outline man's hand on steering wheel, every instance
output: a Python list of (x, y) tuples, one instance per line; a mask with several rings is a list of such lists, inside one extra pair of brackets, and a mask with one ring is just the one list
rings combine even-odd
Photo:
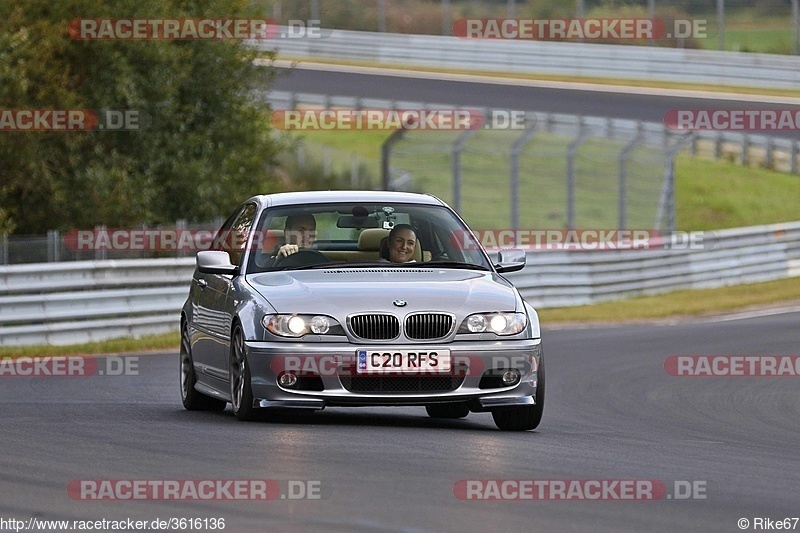
[(278, 251), (276, 255), (275, 259), (282, 257), (288, 257), (288, 256), (298, 252), (301, 248), (297, 245), (291, 244), (286, 244), (281, 246)]

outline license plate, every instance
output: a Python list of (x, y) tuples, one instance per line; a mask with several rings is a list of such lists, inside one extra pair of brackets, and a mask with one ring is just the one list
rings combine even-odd
[(430, 373), (449, 372), (451, 368), (451, 358), (449, 349), (430, 349), (408, 350), (378, 349), (370, 350), (356, 350), (357, 373), (364, 373)]

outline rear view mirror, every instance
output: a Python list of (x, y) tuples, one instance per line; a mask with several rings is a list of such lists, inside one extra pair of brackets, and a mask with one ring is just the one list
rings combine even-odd
[(377, 228), (381, 227), (378, 219), (370, 216), (356, 216), (348, 215), (339, 217), (337, 221), (337, 227), (342, 228), (353, 228), (358, 229), (373, 228)]

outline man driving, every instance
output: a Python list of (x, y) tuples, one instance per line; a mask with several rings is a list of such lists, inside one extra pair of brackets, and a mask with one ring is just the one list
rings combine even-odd
[(298, 252), (300, 249), (309, 248), (313, 245), (316, 235), (316, 221), (313, 215), (309, 214), (288, 215), (285, 222), (284, 237), (286, 243), (279, 247), (273, 257), (275, 259), (282, 257), (287, 257)]

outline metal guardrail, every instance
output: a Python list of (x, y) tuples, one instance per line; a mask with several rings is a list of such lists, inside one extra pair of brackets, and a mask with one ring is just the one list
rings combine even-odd
[(30, 264), (0, 268), (0, 346), (40, 344), (73, 344), (119, 337), (132, 337), (167, 332), (177, 328), (181, 306), (187, 295), (194, 264), (193, 258), (107, 261), (82, 261), (63, 263)]
[(526, 73), (590, 77), (605, 77), (758, 87), (795, 89), (800, 87), (800, 57), (763, 54), (635, 46), (606, 45), (602, 44), (480, 39), (469, 39), (447, 36), (417, 35), (331, 30), (324, 39), (291, 39), (254, 41), (254, 45), (264, 50), (277, 50), (280, 57), (374, 62), (380, 64), (418, 66), (459, 70)]
[[(194, 258), (80, 262), (0, 267), (0, 346), (39, 344), (69, 344), (126, 336), (138, 336), (178, 329), (180, 307), (186, 297), (194, 265)], [(528, 267), (507, 276), (533, 305), (540, 308), (587, 304), (630, 296), (661, 293), (679, 289), (715, 287), (800, 276), (800, 222), (719, 231), (706, 238), (707, 248), (698, 250), (535, 251), (527, 252)]]

